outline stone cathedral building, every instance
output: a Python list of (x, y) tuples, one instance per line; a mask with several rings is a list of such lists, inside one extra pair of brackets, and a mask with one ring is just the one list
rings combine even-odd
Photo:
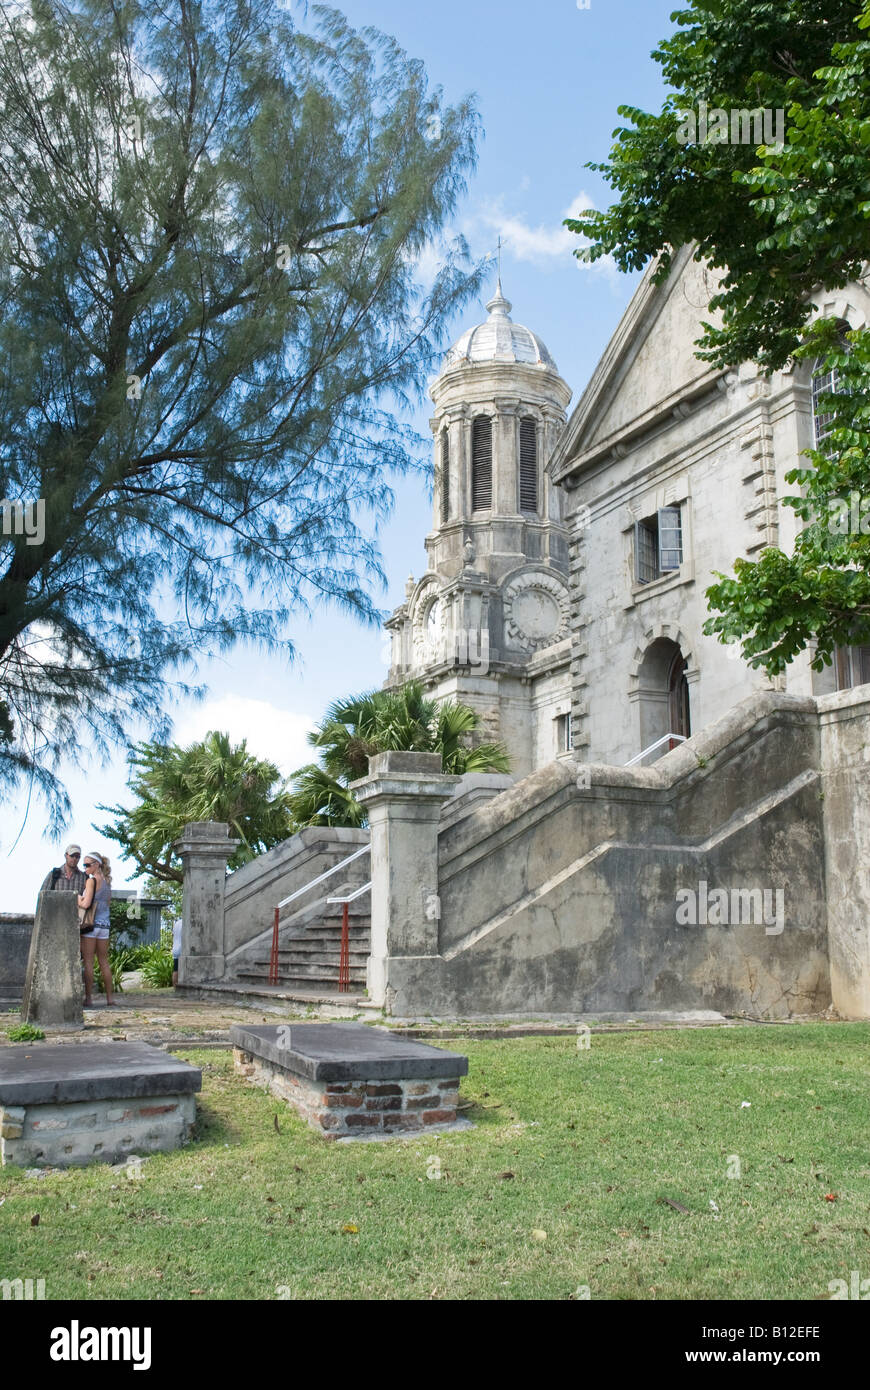
[[(781, 501), (791, 490), (784, 477), (824, 429), (813, 402), (825, 385), (805, 363), (763, 378), (750, 363), (731, 373), (698, 361), (693, 352), (715, 283), (685, 247), (662, 286), (646, 274), (570, 419), (565, 416), (571, 393), (539, 335), (513, 321), (499, 282), (485, 322), (466, 331), (448, 353), (432, 386), (435, 481), (433, 529), (425, 541), (429, 567), (386, 624), (394, 641), (389, 685), (419, 677), (436, 696), (461, 698), (481, 713), (484, 737), (504, 740), (517, 778), (563, 756), (610, 764), (653, 760), (771, 682), (701, 630), (708, 613), (704, 595), (716, 571), (731, 573), (735, 556), (753, 557), (766, 545), (792, 546), (797, 518)], [(809, 654), (797, 659), (775, 688), (799, 695), (821, 695), (870, 680), (870, 649), (849, 649), (823, 674), (812, 673)], [(856, 286), (819, 307), (854, 328), (864, 324), (870, 303), (866, 290)]]
[[(499, 283), (482, 322), (458, 338), (432, 386), (435, 484), (427, 569), (389, 620), (392, 685), (416, 676), (436, 697), (458, 697), (480, 711), (483, 736), (507, 743), (513, 775), (444, 775), (439, 754), (389, 752), (374, 756), (354, 789), (367, 814), (368, 828), (311, 826), (226, 877), (233, 845), (227, 824), (193, 824), (176, 848), (185, 866), (182, 986), (205, 992), (283, 984), (295, 999), (370, 1006), (396, 1018), (606, 1017), (691, 1010), (769, 1019), (836, 1011), (841, 1017), (870, 1019), (870, 648), (847, 648), (819, 675), (805, 653), (774, 685), (703, 631), (712, 576), (770, 545), (791, 548), (796, 526), (785, 476), (828, 425), (817, 400), (830, 381), (806, 362), (763, 377), (750, 365), (723, 372), (693, 356), (715, 284), (685, 249), (661, 286), (644, 277), (570, 418), (570, 391), (540, 336), (515, 321)], [(820, 300), (818, 312), (856, 328), (868, 320), (870, 295), (856, 284)], [(339, 957), (337, 912), (348, 922), (347, 954)]]

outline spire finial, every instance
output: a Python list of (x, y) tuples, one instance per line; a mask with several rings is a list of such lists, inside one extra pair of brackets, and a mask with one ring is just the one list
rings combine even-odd
[(494, 297), (487, 303), (486, 308), (490, 314), (506, 317), (510, 314), (512, 304), (504, 298), (501, 282), (501, 261), (502, 239), (499, 234), (497, 241), (497, 283)]

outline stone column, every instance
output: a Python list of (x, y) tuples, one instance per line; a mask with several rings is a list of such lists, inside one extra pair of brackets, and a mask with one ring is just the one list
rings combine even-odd
[(493, 440), (493, 481), (492, 512), (500, 516), (516, 516), (519, 512), (519, 425), (520, 405), (518, 399), (495, 397), (496, 414), (492, 420)]
[(182, 838), (173, 845), (173, 852), (181, 858), (184, 872), (182, 931), (182, 954), (179, 964), (179, 985), (194, 985), (223, 978), (225, 969), (224, 900), (227, 862), (240, 841), (229, 838), (228, 823), (198, 822), (185, 825)]
[(390, 961), (396, 958), (433, 958), (439, 955), (438, 836), (441, 805), (452, 796), (460, 777), (441, 774), (441, 755), (403, 752), (389, 752), (371, 757), (369, 777), (351, 784), (358, 799), (366, 806), (371, 830), (371, 951), (366, 978), (371, 999), (391, 1012), (390, 985)]
[(73, 891), (40, 891), (28, 960), (21, 1015), (24, 1022), (56, 1029), (75, 1029), (83, 1027), (83, 1000), (77, 896)]

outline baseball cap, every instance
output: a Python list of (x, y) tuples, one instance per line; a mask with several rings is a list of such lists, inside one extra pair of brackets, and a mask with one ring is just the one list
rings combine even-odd
[(81, 847), (77, 844), (69, 844), (65, 850), (65, 854), (69, 854), (77, 852), (81, 855)]

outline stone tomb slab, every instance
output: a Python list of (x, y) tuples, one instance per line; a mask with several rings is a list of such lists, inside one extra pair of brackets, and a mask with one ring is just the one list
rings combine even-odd
[(130, 1155), (169, 1151), (189, 1141), (196, 1114), (195, 1093), (201, 1089), (201, 1070), (145, 1043), (43, 1045), (32, 1043), (0, 1047), (0, 1152), (3, 1164), (61, 1168), (97, 1162), (117, 1163)]
[(328, 1139), (384, 1138), (447, 1128), (467, 1128), (469, 1122), (457, 1118), (460, 1078), (468, 1073), (468, 1059), (463, 1055), (395, 1036), (388, 1031), (355, 1023), (333, 1023), (252, 1027), (234, 1026), (231, 1031), (236, 1072), (290, 1103), (311, 1126)]

